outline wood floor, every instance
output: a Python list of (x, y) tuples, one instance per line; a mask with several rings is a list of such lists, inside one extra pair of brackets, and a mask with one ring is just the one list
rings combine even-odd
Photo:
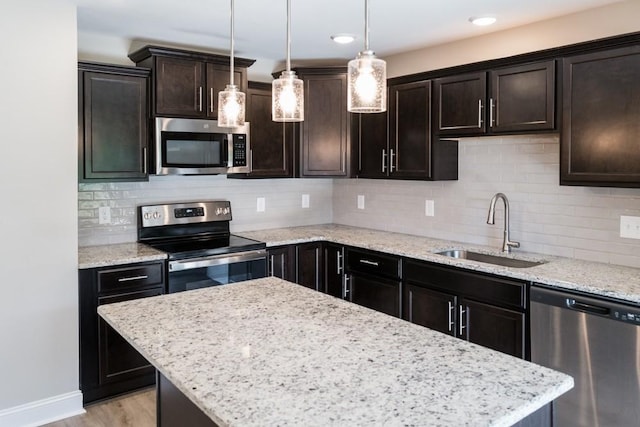
[(85, 407), (87, 413), (45, 425), (44, 427), (156, 427), (156, 394), (155, 387), (153, 387)]

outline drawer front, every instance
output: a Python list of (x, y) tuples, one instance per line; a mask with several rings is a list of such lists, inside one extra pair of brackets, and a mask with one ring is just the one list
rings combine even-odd
[(346, 249), (347, 270), (351, 272), (360, 272), (376, 276), (383, 276), (396, 279), (401, 279), (400, 258), (390, 255), (383, 254), (376, 252), (352, 249)]
[(98, 293), (117, 291), (125, 288), (136, 287), (145, 287), (164, 283), (164, 263), (155, 263), (149, 264), (102, 270), (98, 271)]
[(404, 271), (404, 278), (406, 282), (424, 286), (457, 295), (466, 296), (482, 302), (523, 310), (526, 306), (526, 284), (501, 277), (488, 276), (451, 267), (444, 267), (424, 262), (409, 260), (405, 260)]

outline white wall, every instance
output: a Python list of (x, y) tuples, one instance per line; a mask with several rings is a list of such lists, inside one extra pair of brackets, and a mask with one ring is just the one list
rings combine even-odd
[(0, 162), (0, 270), (2, 274), (0, 285), (0, 425), (7, 426), (37, 422), (53, 414), (61, 415), (82, 409), (78, 387), (77, 222), (76, 210), (77, 176), (77, 109), (76, 20), (75, 6), (66, 0), (3, 0), (0, 16), (0, 58), (0, 122), (3, 134)]

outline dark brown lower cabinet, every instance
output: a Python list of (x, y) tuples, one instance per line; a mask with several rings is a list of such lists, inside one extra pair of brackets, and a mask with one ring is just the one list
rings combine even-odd
[(491, 349), (522, 358), (528, 358), (528, 335), (526, 331), (526, 283), (517, 281), (415, 260), (405, 260), (404, 266), (403, 315), (404, 319), (431, 329), (452, 335)]
[(324, 243), (323, 247), (324, 267), (324, 292), (335, 297), (341, 298), (345, 298), (344, 287), (345, 282), (344, 277), (344, 246), (330, 243)]
[(287, 245), (285, 246), (273, 247), (268, 249), (268, 271), (269, 275), (293, 282), (295, 281), (295, 245)]
[(323, 272), (322, 263), (322, 242), (313, 242), (296, 245), (296, 283), (314, 290), (324, 292)]
[(165, 271), (164, 262), (154, 262), (79, 270), (79, 325), (80, 347), (80, 386), (85, 404), (151, 385), (155, 383), (155, 370), (140, 353), (129, 344), (113, 329), (99, 317), (96, 308), (100, 305), (165, 294)]

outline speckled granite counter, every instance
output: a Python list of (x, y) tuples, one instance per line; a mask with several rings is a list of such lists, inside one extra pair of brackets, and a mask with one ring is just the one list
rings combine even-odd
[(78, 251), (78, 269), (84, 269), (108, 266), (150, 261), (162, 260), (167, 258), (167, 254), (152, 248), (146, 245), (133, 242), (135, 243), (128, 243), (96, 246), (80, 247)]
[(499, 249), (458, 242), (448, 241), (410, 235), (337, 225), (324, 225), (275, 229), (236, 233), (245, 237), (266, 242), (268, 247), (322, 240), (358, 247), (429, 261), (540, 283), (559, 288), (586, 292), (640, 304), (640, 269), (593, 262), (528, 253), (517, 250), (509, 256), (520, 259), (549, 262), (538, 266), (527, 268), (511, 268), (462, 259), (458, 259), (437, 255), (436, 252), (452, 249), (465, 249), (490, 254), (501, 255)]
[(228, 285), (100, 306), (98, 312), (181, 391), (215, 422), (223, 426), (286, 425), (353, 425), (508, 426), (532, 413), (573, 387), (572, 377), (364, 308), (275, 278), (266, 278)]

